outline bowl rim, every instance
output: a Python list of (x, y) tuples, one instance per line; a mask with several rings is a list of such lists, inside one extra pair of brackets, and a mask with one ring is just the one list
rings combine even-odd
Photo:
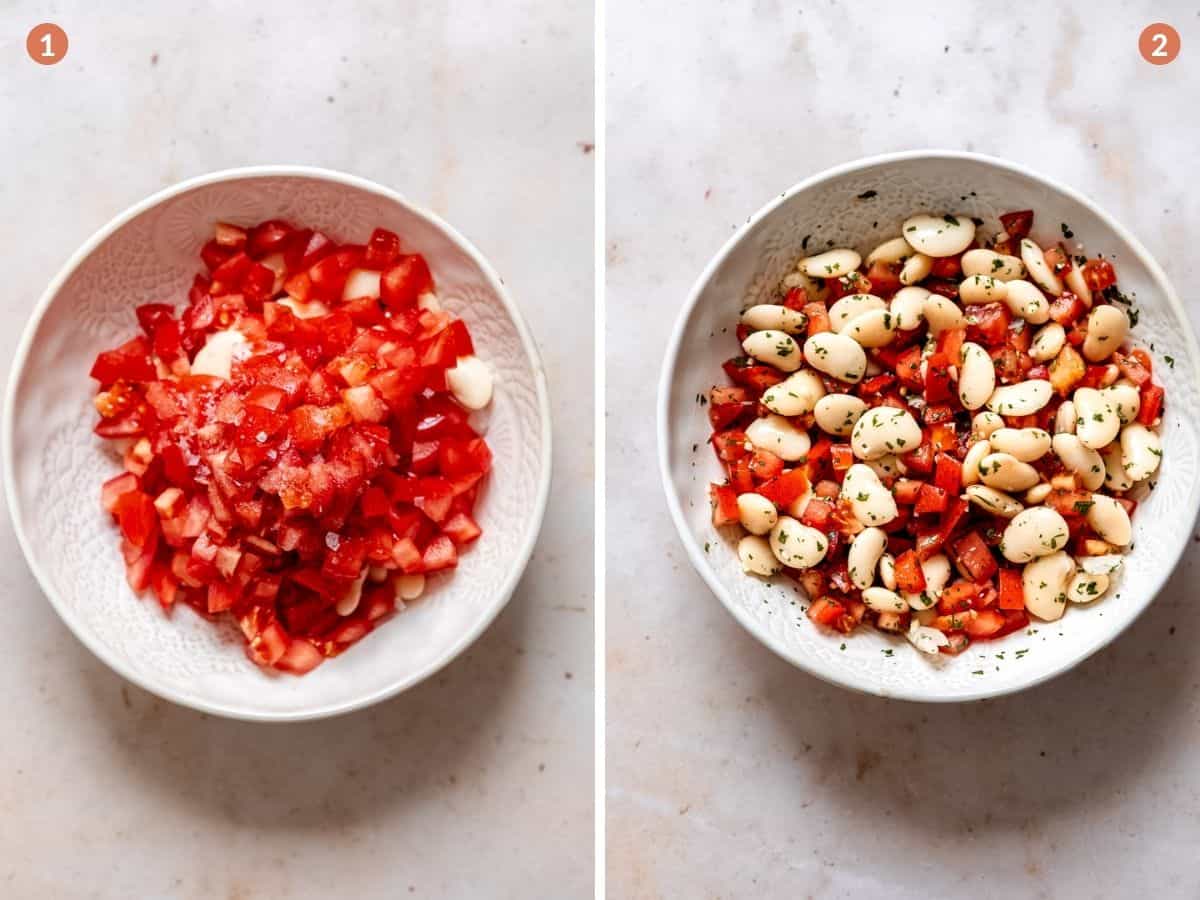
[(1148, 586), (1139, 607), (1127, 621), (1082, 655), (1064, 658), (1063, 662), (1026, 681), (980, 688), (950, 696), (907, 689), (882, 689), (866, 678), (849, 677), (829, 671), (791, 653), (780, 639), (764, 631), (731, 597), (705, 557), (690, 530), (680, 500), (673, 487), (669, 438), (672, 382), (685, 329), (705, 287), (736, 246), (763, 220), (796, 195), (831, 179), (881, 165), (918, 160), (968, 161), (1019, 175), (1071, 199), (1088, 209), (1128, 246), (1146, 268), (1171, 309), (1184, 324), (1184, 336), (1192, 361), (1192, 377), (1200, 390), (1200, 349), (1185, 309), (1161, 266), (1138, 239), (1109, 213), (1076, 189), (1019, 163), (989, 155), (966, 151), (929, 148), (885, 153), (859, 158), (819, 171), (771, 198), (728, 238), (699, 274), (672, 328), (660, 373), (657, 401), (657, 433), (660, 476), (670, 514), (692, 566), (739, 624), (782, 659), (823, 681), (864, 694), (898, 700), (933, 703), (963, 703), (1006, 695), (1035, 687), (1072, 669), (1112, 642), (1142, 615), (1177, 567), (1188, 542), (1181, 543), (1170, 566), (1164, 568)]
[[(460, 232), (437, 215), (394, 190), (369, 179), (328, 168), (299, 165), (256, 165), (218, 170), (180, 181), (156, 192), (126, 208), (93, 233), (69, 258), (48, 284), (24, 326), (9, 372), (0, 427), (0, 442), (6, 498), (18, 544), (44, 595), (75, 637), (115, 673), (160, 698), (202, 712), (236, 720), (260, 722), (314, 721), (362, 709), (390, 698), (428, 678), (455, 659), (483, 633), (507, 605), (528, 564), (543, 523), (551, 485), (552, 447), (551, 411), (544, 364), (531, 331), (500, 276), (481, 252)], [(141, 675), (86, 630), (57, 596), (48, 577), (38, 564), (25, 530), (15, 485), (13, 406), (35, 334), (48, 308), (69, 277), (98, 246), (128, 222), (165, 201), (196, 188), (222, 182), (261, 178), (298, 177), (333, 183), (375, 194), (402, 206), (440, 231), (478, 266), (512, 321), (533, 370), (542, 440), (541, 473), (533, 509), (533, 526), (516, 554), (517, 564), (496, 590), (495, 598), (477, 622), (437, 657), (417, 671), (363, 697), (307, 708), (276, 712), (248, 709), (225, 703), (217, 703), (191, 692), (166, 688)]]

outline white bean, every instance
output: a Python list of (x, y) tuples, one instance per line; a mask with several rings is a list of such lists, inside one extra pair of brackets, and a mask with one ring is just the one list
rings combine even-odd
[(770, 532), (769, 542), (771, 551), (777, 560), (785, 566), (797, 569), (807, 569), (819, 564), (824, 558), (828, 548), (828, 539), (819, 531), (787, 516), (782, 516)]
[(987, 486), (1008, 492), (1025, 490), (1037, 484), (1041, 476), (1033, 467), (1009, 454), (993, 452), (984, 458), (979, 465), (980, 478)]
[(1099, 391), (1093, 388), (1079, 388), (1074, 392), (1073, 401), (1076, 412), (1076, 434), (1085, 446), (1098, 450), (1108, 445), (1117, 437), (1121, 425), (1119, 417)]
[(899, 330), (911, 330), (917, 328), (924, 320), (923, 310), (925, 301), (932, 293), (926, 289), (915, 286), (910, 286), (899, 289), (891, 300), (890, 309), (895, 321), (895, 327)]
[(825, 432), (839, 436), (845, 436), (851, 434), (855, 424), (867, 409), (866, 403), (860, 398), (849, 394), (835, 393), (825, 395), (815, 404), (814, 417), (817, 425)]
[(1113, 442), (1098, 452), (1104, 462), (1105, 473), (1104, 486), (1109, 490), (1115, 492), (1124, 492), (1130, 490), (1135, 482), (1127, 470), (1123, 453), (1119, 442)]
[(940, 648), (949, 644), (949, 637), (937, 629), (922, 624), (918, 616), (913, 616), (906, 637), (918, 651), (930, 656), (940, 656)]
[(975, 238), (975, 225), (972, 218), (947, 214), (938, 216), (922, 214), (910, 218), (903, 223), (902, 233), (908, 243), (917, 250), (931, 257), (946, 257), (958, 255), (967, 249)]
[(1113, 498), (1106, 495), (1096, 493), (1092, 495), (1092, 504), (1088, 509), (1086, 518), (1089, 524), (1104, 541), (1119, 547), (1128, 546), (1133, 536), (1129, 517), (1123, 506)]
[(895, 572), (895, 559), (891, 554), (886, 552), (881, 555), (878, 565), (879, 579), (885, 587), (894, 591), (897, 587)]
[(962, 365), (960, 369), (958, 385), (958, 395), (963, 406), (968, 410), (974, 410), (983, 406), (995, 391), (996, 379), (994, 364), (988, 352), (981, 346), (972, 342), (965, 342), (962, 347)]
[(869, 410), (861, 415), (852, 429), (851, 444), (855, 456), (864, 460), (877, 459), (891, 453), (906, 453), (916, 449), (922, 438), (920, 426), (908, 411), (889, 406), (881, 406)]
[(804, 345), (804, 358), (813, 368), (839, 380), (856, 383), (862, 379), (867, 365), (866, 355), (861, 345), (848, 336), (828, 332), (824, 332), (809, 337)]
[(864, 313), (875, 310), (884, 310), (888, 308), (886, 301), (876, 295), (859, 293), (847, 295), (836, 302), (829, 308), (828, 314), (831, 328), (838, 333), (843, 332), (850, 321)]
[(1075, 434), (1063, 433), (1053, 436), (1053, 447), (1056, 454), (1067, 469), (1075, 473), (1086, 490), (1093, 491), (1099, 489), (1105, 480), (1105, 462), (1096, 450), (1086, 447)]
[(1025, 277), (1025, 267), (1020, 259), (1011, 255), (1001, 254), (989, 249), (977, 248), (964, 253), (961, 260), (963, 274), (967, 276), (984, 275), (1006, 282)]
[(205, 343), (196, 354), (191, 364), (191, 374), (218, 377), (229, 380), (233, 361), (241, 358), (249, 347), (249, 343), (241, 332), (235, 329), (216, 331), (209, 335)]
[(1157, 434), (1140, 423), (1133, 423), (1124, 427), (1121, 432), (1120, 443), (1125, 471), (1133, 481), (1140, 481), (1151, 476), (1157, 470), (1162, 458), (1161, 441)]
[(800, 270), (811, 277), (824, 279), (841, 277), (857, 270), (861, 262), (861, 256), (853, 250), (845, 248), (830, 249), (823, 253), (801, 259), (799, 266)]
[(747, 535), (740, 540), (737, 547), (737, 554), (744, 573), (768, 577), (779, 573), (782, 569), (773, 552), (770, 543), (766, 538), (755, 535)]
[(1041, 324), (1047, 322), (1050, 310), (1049, 303), (1043, 293), (1034, 284), (1022, 279), (1018, 279), (1007, 282), (1007, 289), (1006, 303), (1012, 313), (1033, 324)]
[(1035, 360), (1044, 362), (1054, 359), (1064, 347), (1066, 342), (1066, 332), (1062, 325), (1056, 322), (1050, 322), (1042, 327), (1034, 335), (1030, 347), (1029, 354)]
[(799, 346), (793, 337), (785, 332), (769, 329), (750, 333), (742, 343), (744, 352), (759, 361), (785, 372), (793, 372), (801, 367), (802, 361)]
[(881, 262), (889, 264), (900, 263), (914, 254), (914, 250), (903, 237), (897, 237), (884, 242), (876, 247), (866, 258), (867, 267), (876, 262)]
[(370, 571), (365, 568), (360, 575), (349, 585), (345, 592), (338, 600), (334, 607), (339, 616), (349, 616), (356, 610), (360, 602), (364, 584)]
[(1080, 298), (1085, 305), (1090, 308), (1093, 303), (1092, 293), (1083, 275), (1082, 266), (1074, 265), (1071, 270), (1062, 277), (1066, 288)]
[(1140, 394), (1137, 388), (1131, 383), (1127, 381), (1121, 381), (1099, 390), (1101, 394), (1117, 414), (1122, 424), (1127, 424), (1135, 420), (1140, 409)]
[(862, 594), (862, 600), (869, 608), (877, 612), (906, 612), (909, 605), (896, 593), (884, 587), (868, 587)]
[(904, 262), (898, 277), (902, 285), (908, 286), (915, 285), (929, 276), (933, 265), (933, 258), (923, 253), (916, 253)]
[(869, 311), (856, 316), (847, 323), (842, 333), (850, 337), (865, 348), (877, 348), (891, 343), (895, 336), (894, 318), (888, 309)]
[(755, 446), (773, 453), (786, 461), (796, 461), (805, 457), (811, 446), (811, 439), (806, 431), (795, 426), (787, 419), (774, 413), (756, 420), (747, 427), (745, 433), (750, 442)]
[(988, 275), (970, 275), (959, 284), (959, 297), (964, 304), (980, 304), (1005, 301), (1007, 294), (1007, 287), (1005, 283)]
[(976, 442), (969, 447), (962, 464), (961, 471), (962, 485), (967, 486), (978, 483), (980, 474), (980, 464), (992, 451), (990, 441), (985, 439)]
[(849, 575), (852, 583), (861, 590), (868, 588), (873, 584), (877, 567), (886, 547), (887, 535), (881, 528), (869, 527), (860, 532), (852, 541), (847, 553), (847, 563)]
[(865, 461), (865, 464), (871, 468), (880, 479), (897, 476), (900, 472), (899, 459), (896, 455), (888, 454), (876, 459)]
[(959, 306), (947, 298), (940, 295), (931, 293), (923, 302), (922, 310), (924, 317), (928, 324), (930, 334), (935, 336), (946, 330), (964, 327), (966, 323), (965, 317)]
[(1061, 403), (1056, 412), (1054, 426), (1056, 434), (1065, 433), (1074, 434), (1076, 426), (1076, 414), (1074, 403), (1070, 400), (1066, 400)]
[(995, 431), (990, 438), (991, 445), (995, 451), (1009, 454), (1023, 462), (1031, 462), (1044, 456), (1051, 448), (1052, 439), (1049, 433), (1040, 428), (1032, 427), (1018, 429), (1005, 427)]
[(796, 334), (802, 333), (807, 325), (807, 317), (804, 313), (779, 304), (759, 304), (750, 307), (742, 313), (741, 322), (756, 331), (773, 330)]
[(998, 414), (1010, 416), (1022, 416), (1031, 415), (1042, 409), (1051, 399), (1053, 389), (1049, 381), (1041, 379), (1032, 379), (1014, 384), (997, 387), (987, 402), (987, 407)]
[(1076, 573), (1069, 583), (1067, 590), (1067, 597), (1070, 602), (1078, 604), (1085, 604), (1090, 603), (1102, 596), (1109, 589), (1110, 579), (1107, 574), (1099, 573), (1093, 574), (1081, 571)]
[(1053, 489), (1052, 485), (1047, 482), (1042, 482), (1025, 492), (1024, 500), (1026, 504), (1032, 506), (1041, 504), (1052, 491)]
[(816, 404), (826, 393), (822, 380), (811, 370), (803, 370), (794, 373), (783, 381), (768, 388), (762, 395), (761, 402), (771, 411), (784, 416), (802, 416), (812, 412)]
[(1069, 530), (1066, 522), (1058, 512), (1048, 507), (1036, 506), (1027, 509), (1017, 515), (1005, 529), (1000, 546), (1001, 553), (1011, 562), (1024, 563), (1038, 557), (1047, 555), (1062, 549), (1069, 539)]
[(1003, 418), (996, 413), (989, 410), (984, 410), (975, 414), (972, 420), (971, 429), (971, 439), (976, 440), (987, 440), (992, 433), (1005, 425)]
[(1094, 308), (1088, 316), (1087, 325), (1087, 332), (1082, 348), (1083, 356), (1091, 362), (1099, 362), (1108, 358), (1117, 350), (1129, 331), (1129, 321), (1124, 311), (1111, 304), (1103, 304)]
[(445, 378), (448, 387), (458, 402), (467, 409), (478, 410), (485, 408), (492, 400), (494, 388), (494, 380), (490, 367), (476, 356), (472, 355), (458, 358), (455, 367), (446, 371)]
[(984, 485), (975, 484), (968, 487), (965, 492), (968, 500), (987, 511), (1005, 518), (1013, 518), (1025, 508), (1020, 502), (1006, 493)]
[(750, 533), (756, 535), (763, 535), (770, 531), (778, 521), (778, 515), (775, 505), (768, 499), (760, 494), (752, 492), (741, 493), (736, 499), (741, 524)]
[(1043, 250), (1034, 242), (1030, 239), (1025, 238), (1021, 240), (1021, 257), (1033, 281), (1045, 291), (1057, 297), (1061, 295), (1063, 291), (1062, 283), (1058, 276), (1054, 273), (1046, 262)]
[(1022, 575), (1022, 585), (1026, 608), (1032, 614), (1045, 621), (1054, 621), (1060, 618), (1065, 610), (1067, 597), (1066, 593), (1068, 585), (1075, 572), (1075, 562), (1066, 552), (1059, 551), (1025, 565)]
[(394, 595), (397, 601), (401, 603), (414, 601), (420, 597), (424, 591), (426, 584), (425, 576), (419, 573), (414, 574), (402, 574), (395, 576), (393, 583)]
[(856, 518), (865, 525), (885, 525), (894, 519), (898, 512), (893, 494), (879, 481), (878, 475), (868, 466), (861, 464), (853, 464), (847, 472), (841, 488), (841, 496), (849, 502)]

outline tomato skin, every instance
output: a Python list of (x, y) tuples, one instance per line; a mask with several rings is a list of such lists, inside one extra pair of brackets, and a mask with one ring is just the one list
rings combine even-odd
[(923, 571), (920, 564), (920, 559), (915, 551), (909, 549), (895, 559), (895, 574), (897, 586), (900, 590), (912, 593), (919, 593), (925, 590), (927, 585)]
[(1032, 227), (1034, 215), (1033, 210), (1020, 210), (999, 215), (1000, 221), (1010, 240), (1018, 241), (1028, 236)]
[(393, 310), (415, 307), (420, 296), (433, 290), (433, 279), (427, 264), (422, 255), (406, 255), (399, 258), (396, 263), (384, 271), (380, 283), (380, 299), (383, 304)]
[(1087, 261), (1082, 268), (1082, 273), (1088, 288), (1094, 292), (1101, 292), (1116, 283), (1116, 276), (1114, 268), (1108, 260), (1101, 258), (1094, 258)]
[(930, 273), (930, 277), (938, 279), (956, 279), (960, 278), (962, 274), (961, 259), (961, 254), (956, 256), (935, 258), (933, 262)]
[(953, 552), (960, 565), (976, 584), (987, 584), (998, 570), (998, 565), (990, 549), (976, 531), (970, 531), (954, 543)]
[(1022, 576), (1020, 569), (1004, 567), (999, 570), (999, 598), (998, 605), (1001, 610), (1023, 610), (1025, 606)]
[(804, 468), (798, 467), (781, 473), (759, 486), (758, 492), (780, 508), (789, 506), (803, 495), (810, 488), (810, 483)]
[(966, 339), (988, 348), (1001, 347), (1007, 345), (1009, 326), (1012, 320), (1012, 314), (1005, 305), (1000, 303), (978, 304), (972, 307), (972, 316), (974, 320), (967, 328)]
[(866, 277), (872, 286), (872, 292), (886, 299), (898, 291), (902, 286), (898, 273), (893, 266), (881, 261), (877, 261), (868, 268)]
[(916, 515), (923, 515), (933, 513), (940, 513), (945, 510), (948, 502), (947, 492), (941, 488), (933, 485), (923, 484), (920, 489), (913, 511)]
[(1142, 387), (1140, 394), (1140, 407), (1137, 418), (1138, 422), (1147, 427), (1152, 427), (1162, 414), (1163, 405), (1165, 393), (1163, 388), (1147, 381)]

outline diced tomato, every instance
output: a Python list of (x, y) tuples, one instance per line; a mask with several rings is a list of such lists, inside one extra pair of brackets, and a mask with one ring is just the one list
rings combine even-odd
[(1082, 272), (1085, 282), (1090, 290), (1094, 292), (1101, 292), (1116, 283), (1116, 276), (1114, 268), (1108, 260), (1101, 258), (1089, 259), (1082, 267)]
[(1004, 567), (999, 570), (999, 600), (998, 605), (1001, 610), (1023, 610), (1025, 606), (1022, 575), (1019, 569)]
[(894, 566), (897, 587), (903, 591), (916, 594), (926, 590), (926, 581), (919, 556), (912, 550), (908, 550), (896, 558)]
[(897, 360), (895, 366), (896, 375), (902, 385), (913, 390), (923, 390), (924, 382), (921, 373), (922, 352), (920, 346), (914, 346), (905, 351)]
[(152, 498), (139, 490), (131, 490), (122, 493), (117, 497), (112, 511), (116, 516), (122, 535), (134, 547), (145, 548), (154, 540), (159, 532), (158, 516)]
[(810, 486), (805, 468), (798, 467), (783, 472), (758, 487), (757, 492), (780, 508), (788, 507), (807, 492)]
[(804, 305), (802, 310), (808, 319), (807, 326), (807, 335), (811, 337), (816, 334), (832, 331), (831, 323), (825, 303), (818, 301), (813, 301)]
[(258, 224), (251, 228), (247, 237), (247, 249), (251, 257), (259, 259), (268, 254), (281, 250), (289, 237), (294, 233), (292, 227), (285, 222), (277, 220), (269, 220)]
[(751, 467), (752, 456), (745, 456), (732, 461), (727, 466), (730, 483), (739, 494), (744, 493), (754, 492), (756, 488), (756, 482)]
[(728, 462), (744, 457), (750, 453), (746, 446), (749, 442), (744, 431), (736, 430), (730, 430), (713, 434), (710, 440), (717, 455), (722, 461)]
[(989, 303), (970, 306), (966, 339), (986, 347), (1001, 347), (1007, 344), (1009, 326), (1013, 318), (1007, 306), (1002, 303)]
[(929, 438), (928, 442), (933, 450), (945, 454), (955, 451), (958, 444), (958, 438), (954, 422), (943, 422), (932, 426), (929, 430)]
[(140, 336), (132, 339), (114, 350), (100, 353), (97, 357), (89, 375), (103, 385), (110, 385), (122, 379), (131, 382), (149, 381), (157, 378), (157, 372), (150, 358), (150, 346), (146, 338)]
[(1087, 307), (1077, 295), (1065, 290), (1061, 295), (1052, 299), (1050, 303), (1050, 318), (1054, 321), (1065, 327), (1071, 326), (1085, 314)]
[(962, 273), (961, 262), (961, 254), (957, 256), (935, 258), (931, 267), (930, 273), (930, 277), (941, 279), (956, 279), (960, 278)]
[(948, 500), (947, 491), (933, 485), (923, 484), (920, 489), (917, 501), (913, 510), (915, 514), (920, 515), (935, 513), (941, 513), (946, 507)]
[(943, 589), (938, 601), (938, 611), (944, 615), (950, 615), (971, 609), (974, 601), (980, 591), (980, 586), (972, 581), (964, 579), (960, 579)]
[(976, 639), (986, 638), (996, 635), (1004, 626), (1006, 622), (1005, 617), (999, 612), (992, 610), (980, 610), (966, 623), (965, 630), (967, 634)]
[(902, 285), (899, 279), (899, 273), (893, 265), (881, 261), (877, 261), (868, 268), (866, 275), (872, 286), (872, 292), (877, 296), (887, 298), (897, 292)]
[(367, 243), (363, 259), (363, 263), (366, 268), (381, 271), (391, 266), (400, 256), (401, 245), (399, 236), (393, 232), (377, 227), (372, 233)]
[(900, 478), (894, 484), (892, 490), (894, 498), (898, 504), (907, 505), (912, 505), (916, 503), (921, 489), (924, 482), (908, 478)]
[(108, 480), (102, 485), (101, 494), (102, 505), (107, 512), (116, 513), (117, 503), (124, 494), (138, 490), (139, 486), (139, 481), (137, 476), (129, 472), (124, 472)]
[(380, 283), (380, 299), (385, 306), (395, 310), (414, 307), (422, 293), (433, 291), (433, 280), (429, 269), (423, 257), (419, 255), (406, 255), (399, 258), (395, 264), (384, 270)]
[(855, 458), (852, 449), (849, 444), (842, 444), (833, 444), (830, 449), (831, 463), (835, 471), (840, 472), (846, 472), (855, 462)]
[(781, 382), (785, 377), (777, 370), (768, 366), (755, 364), (747, 360), (742, 364), (737, 359), (728, 361), (723, 365), (724, 370), (735, 383), (751, 390), (757, 396), (770, 387)]
[(1162, 387), (1147, 381), (1142, 386), (1140, 394), (1140, 406), (1136, 421), (1147, 427), (1153, 427), (1162, 414), (1163, 404), (1165, 393)]
[(830, 597), (822, 597), (811, 601), (806, 614), (810, 620), (820, 625), (831, 627), (842, 618), (845, 613), (845, 608)]
[(756, 449), (749, 461), (750, 472), (755, 481), (766, 481), (774, 478), (782, 472), (784, 467), (784, 461), (775, 454), (763, 449)]
[(833, 514), (834, 507), (832, 503), (822, 498), (814, 498), (807, 503), (804, 513), (800, 519), (802, 523), (823, 532), (828, 526)]
[(962, 466), (959, 461), (945, 452), (937, 453), (936, 462), (935, 485), (942, 491), (945, 496), (955, 496), (962, 490)]
[(307, 673), (323, 662), (325, 658), (315, 646), (307, 639), (301, 637), (292, 639), (286, 650), (274, 663), (276, 668), (299, 675)]
[(970, 531), (955, 542), (953, 550), (960, 566), (975, 583), (983, 584), (989, 581), (998, 569), (998, 565), (990, 549), (977, 531)]
[(926, 475), (933, 471), (934, 461), (934, 449), (928, 441), (924, 441), (917, 449), (901, 457), (905, 465), (912, 474)]
[(1032, 227), (1034, 215), (1033, 210), (1021, 210), (1002, 214), (998, 217), (1008, 237), (1014, 241), (1018, 241), (1028, 236)]
[(446, 520), (441, 526), (443, 533), (447, 535), (460, 547), (464, 546), (478, 538), (481, 533), (481, 529), (470, 515), (463, 513), (457, 513)]
[(453, 567), (457, 565), (457, 551), (453, 542), (449, 537), (443, 535), (436, 538), (428, 544), (422, 555), (422, 566), (425, 572), (431, 572)]

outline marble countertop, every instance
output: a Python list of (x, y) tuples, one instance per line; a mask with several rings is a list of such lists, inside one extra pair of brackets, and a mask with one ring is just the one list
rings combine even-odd
[[(591, 373), (591, 313), (593, 241), (592, 9), (589, 3), (519, 0), (489, 14), (472, 4), (428, 4), (389, 12), (386, 4), (359, 3), (308, 13), (292, 2), (193, 4), (13, 1), (0, 11), (0, 135), (3, 277), (0, 307), (0, 369), (6, 378), (22, 325), (47, 282), (82, 240), (124, 207), (181, 178), (236, 165), (293, 161), (347, 170), (395, 187), (454, 223), (489, 256), (527, 316), (546, 363), (555, 415), (555, 480), (541, 541), (509, 607), (470, 651), (427, 683), (369, 711), (317, 723), (265, 726), (219, 720), (167, 704), (113, 675), (70, 635), (41, 594), (20, 555), (7, 514), (0, 515), (0, 583), (8, 650), (0, 662), (7, 720), (0, 748), (0, 896), (18, 898), (265, 898), (530, 897), (547, 884), (556, 898), (592, 896), (592, 450)], [(23, 51), (27, 30), (48, 19), (66, 28), (71, 42), (67, 59), (50, 69), (34, 65)]]
[[(936, 17), (904, 3), (702, 4), (682, 18), (672, 3), (608, 4), (608, 552), (608, 887), (613, 898), (854, 897), (1005, 897), (1104, 898), (1200, 895), (1200, 773), (1195, 749), (1200, 740), (1200, 621), (1193, 611), (1200, 545), (1191, 550), (1159, 599), (1121, 639), (1068, 675), (1020, 696), (961, 706), (921, 706), (854, 695), (794, 670), (746, 634), (693, 573), (668, 517), (653, 453), (654, 392), (666, 337), (695, 277), (735, 228), (763, 203), (810, 173), (866, 154), (920, 147), (971, 149), (1014, 159), (1079, 187), (1134, 230), (1166, 269), (1199, 321), (1200, 307), (1188, 293), (1198, 274), (1190, 228), (1200, 212), (1191, 174), (1200, 128), (1194, 105), (1200, 18), (1184, 3), (1094, 5), (1072, 0), (1026, 17), (977, 1), (940, 5)], [(1137, 55), (1138, 32), (1155, 20), (1171, 23), (1182, 33), (1183, 55), (1165, 68), (1153, 69)]]

